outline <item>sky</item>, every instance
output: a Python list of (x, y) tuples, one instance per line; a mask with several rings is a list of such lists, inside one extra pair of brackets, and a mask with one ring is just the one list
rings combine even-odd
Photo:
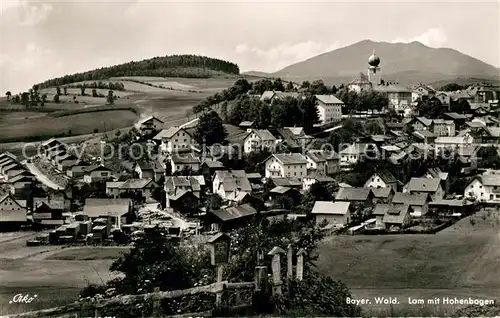
[(224, 59), (238, 64), (242, 72), (251, 70), (274, 72), (286, 66), (335, 49), (367, 39), (375, 41), (398, 42), (419, 41), (428, 46), (453, 48), (500, 68), (500, 0), (486, 2), (434, 1), (411, 2), (407, 1), (361, 1), (353, 2), (325, 1), (311, 2), (290, 0), (286, 1), (195, 1), (141, 0), (123, 1), (109, 0), (105, 1), (89, 0), (42, 1), (0, 0), (0, 94), (8, 90), (17, 93), (50, 78), (130, 61), (173, 54), (197, 54)]

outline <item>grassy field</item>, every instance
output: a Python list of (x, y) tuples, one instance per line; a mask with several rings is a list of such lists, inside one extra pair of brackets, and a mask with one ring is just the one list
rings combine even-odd
[[(471, 223), (470, 218), (463, 219), (451, 227), (435, 235), (332, 236), (325, 241), (318, 250), (320, 257), (318, 263), (319, 270), (327, 275), (345, 282), (357, 298), (371, 298), (379, 296), (404, 298), (411, 297), (419, 297), (426, 298), (451, 296), (464, 297), (474, 296), (494, 299), (500, 296), (500, 225), (500, 217), (497, 211), (492, 212), (482, 212), (471, 218), (475, 221)], [(413, 307), (406, 301), (401, 301), (401, 307)], [(425, 310), (435, 310), (435, 305), (428, 305)], [(388, 309), (386, 305), (378, 308)]]
[(46, 139), (56, 136), (92, 134), (95, 130), (100, 131), (111, 130), (131, 126), (137, 120), (138, 116), (134, 112), (127, 110), (118, 110), (114, 111), (109, 111), (79, 114), (60, 117), (55, 118), (51, 116), (46, 116), (28, 120), (11, 120), (7, 122), (0, 123), (0, 140), (5, 142), (9, 141), (22, 140), (35, 136), (42, 136)]
[(100, 260), (115, 260), (130, 249), (129, 247), (83, 247), (85, 248), (64, 249), (60, 251), (47, 257), (46, 259), (53, 260), (68, 260), (77, 261)]

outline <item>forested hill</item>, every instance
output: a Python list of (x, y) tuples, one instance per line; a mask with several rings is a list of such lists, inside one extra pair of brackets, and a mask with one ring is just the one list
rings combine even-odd
[(102, 80), (112, 77), (129, 76), (146, 76), (169, 77), (204, 78), (209, 78), (218, 73), (233, 74), (239, 74), (239, 68), (237, 64), (222, 60), (203, 56), (191, 55), (171, 55), (173, 56), (157, 57), (140, 61), (134, 61), (109, 67), (105, 67), (81, 73), (74, 74), (48, 80), (39, 84), (39, 88), (58, 86), (81, 81)]

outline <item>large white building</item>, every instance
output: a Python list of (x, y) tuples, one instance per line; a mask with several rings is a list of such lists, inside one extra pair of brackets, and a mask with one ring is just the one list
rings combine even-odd
[(316, 95), (318, 113), (320, 122), (322, 124), (326, 124), (334, 122), (339, 122), (342, 118), (342, 108), (344, 104), (342, 101), (333, 95)]
[(178, 127), (170, 127), (169, 129), (163, 130), (154, 137), (153, 140), (160, 141), (160, 150), (164, 153), (168, 153), (179, 152), (190, 150), (193, 142), (193, 137), (186, 129)]
[(248, 129), (248, 135), (244, 138), (244, 152), (248, 154), (248, 153), (253, 152), (258, 152), (263, 150), (267, 150), (272, 153), (276, 151), (276, 139), (268, 130), (260, 129)]
[(477, 178), (472, 181), (466, 188), (463, 195), (470, 198), (474, 198), (479, 201), (490, 203), (500, 203), (500, 174), (483, 174)]
[(284, 178), (289, 177), (293, 177), (301, 179), (307, 175), (307, 160), (302, 154), (296, 153), (282, 153), (280, 154), (274, 154), (267, 159), (265, 165), (265, 177), (268, 178), (279, 177)]

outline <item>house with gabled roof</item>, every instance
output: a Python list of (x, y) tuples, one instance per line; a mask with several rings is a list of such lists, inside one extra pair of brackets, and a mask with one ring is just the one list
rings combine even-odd
[(443, 172), (439, 167), (429, 167), (423, 176), (423, 177), (430, 178), (437, 178), (441, 180), (441, 184), (445, 193), (447, 193), (449, 188), (449, 175), (447, 172)]
[(199, 158), (192, 153), (172, 153), (169, 159), (172, 173), (181, 172), (187, 170), (195, 172), (200, 170), (200, 165), (201, 163)]
[(415, 117), (408, 123), (406, 124), (412, 126), (414, 131), (419, 131), (426, 130), (430, 129), (432, 123), (432, 119), (429, 119), (425, 117)]
[(204, 226), (207, 230), (214, 231), (227, 231), (238, 227), (248, 223), (248, 221), (257, 215), (257, 211), (253, 207), (248, 204), (241, 205), (225, 207), (217, 210), (208, 210), (203, 220)]
[(364, 203), (370, 205), (373, 201), (374, 195), (370, 188), (348, 187), (341, 187), (338, 192), (335, 198), (335, 201), (346, 201), (354, 203)]
[(21, 194), (26, 186), (30, 185), (35, 181), (32, 177), (20, 174), (14, 177), (9, 178), (9, 180), (8, 180), (11, 193), (14, 194)]
[(375, 172), (365, 183), (364, 187), (367, 188), (391, 188), (395, 191), (397, 191), (400, 183), (394, 176), (391, 172), (387, 171), (378, 171), (380, 172)]
[(189, 129), (177, 127), (169, 127), (171, 128), (161, 130), (153, 139), (154, 140), (160, 142), (159, 150), (164, 153), (183, 152), (191, 151), (191, 147), (194, 143), (194, 139), (192, 134)]
[(331, 177), (314, 171), (309, 173), (302, 179), (303, 183), (303, 190), (309, 190), (312, 185), (317, 183), (326, 185), (331, 184), (335, 184), (336, 180)]
[(280, 154), (274, 154), (269, 157), (265, 162), (265, 178), (283, 177), (295, 177), (301, 179), (307, 175), (307, 159), (302, 154), (296, 153), (282, 153)]
[(154, 133), (152, 132), (159, 130), (163, 127), (164, 122), (156, 117), (154, 116), (149, 116), (140, 120), (134, 125), (135, 127), (142, 135)]
[(311, 212), (315, 219), (316, 224), (319, 225), (326, 222), (328, 227), (342, 228), (350, 223), (351, 219), (350, 202), (342, 202), (320, 201), (316, 201)]
[(446, 149), (451, 150), (455, 150), (455, 149), (472, 145), (474, 141), (473, 137), (469, 135), (463, 135), (465, 136), (445, 137), (437, 137), (434, 142), (435, 144), (435, 149), (436, 153), (440, 153)]
[(9, 230), (13, 230), (18, 228), (27, 222), (27, 212), (26, 205), (25, 201), (18, 200), (9, 193), (5, 193), (0, 198), (0, 227)]
[(276, 151), (276, 138), (266, 129), (249, 129), (247, 135), (244, 139), (244, 153), (258, 152), (264, 150), (266, 150), (272, 153)]
[(108, 180), (108, 179), (112, 178), (112, 173), (114, 172), (110, 169), (102, 165), (91, 165), (82, 168), (83, 174), (83, 181), (87, 183), (99, 182)]
[(385, 229), (385, 224), (383, 221), (384, 216), (391, 206), (391, 204), (389, 203), (377, 203), (374, 208), (372, 214), (372, 216), (376, 218), (375, 226), (376, 228), (380, 228)]
[(213, 177), (212, 182), (212, 191), (220, 196), (224, 200), (231, 194), (236, 192), (236, 195), (241, 192), (248, 193), (250, 194), (252, 191), (252, 187), (250, 182), (246, 176), (246, 172), (243, 170), (232, 170), (230, 171), (216, 171)]
[(205, 178), (201, 175), (195, 176), (170, 176), (165, 179), (164, 190), (168, 196), (170, 193), (178, 193), (179, 190), (184, 190), (193, 193), (195, 197), (200, 198), (206, 186)]
[(391, 204), (388, 208), (383, 217), (382, 221), (386, 228), (396, 228), (403, 229), (410, 224), (411, 217), (411, 210), (409, 204)]
[(469, 183), (465, 189), (464, 194), (465, 197), (474, 198), (479, 201), (489, 203), (500, 203), (500, 174), (484, 174), (476, 177)]
[(455, 124), (453, 120), (435, 119), (433, 119), (432, 122), (430, 129), (436, 136), (455, 136), (456, 132), (455, 131)]
[(92, 220), (103, 218), (108, 219), (110, 223), (116, 228), (121, 229), (121, 225), (129, 223), (133, 216), (132, 210), (133, 206), (132, 200), (127, 198), (119, 198), (115, 199), (103, 198), (87, 198), (84, 207), (83, 214), (88, 216)]
[(408, 193), (396, 192), (392, 200), (392, 204), (409, 205), (410, 211), (410, 215), (418, 217), (425, 215), (428, 211), (429, 202), (431, 201), (430, 197), (428, 193)]
[(393, 189), (395, 188), (389, 187), (385, 187), (383, 188), (371, 188), (373, 195), (373, 202), (374, 204), (381, 203), (388, 203), (392, 202), (392, 199), (397, 191)]
[(331, 175), (337, 173), (340, 169), (340, 155), (334, 151), (313, 149), (308, 151), (305, 156), (307, 161), (307, 170), (313, 170), (321, 174), (327, 175)]
[(407, 192), (411, 194), (415, 194), (424, 193), (429, 194), (432, 200), (436, 200), (444, 198), (444, 190), (441, 184), (441, 178), (431, 178), (421, 177), (419, 178), (413, 177), (404, 188), (402, 192)]

